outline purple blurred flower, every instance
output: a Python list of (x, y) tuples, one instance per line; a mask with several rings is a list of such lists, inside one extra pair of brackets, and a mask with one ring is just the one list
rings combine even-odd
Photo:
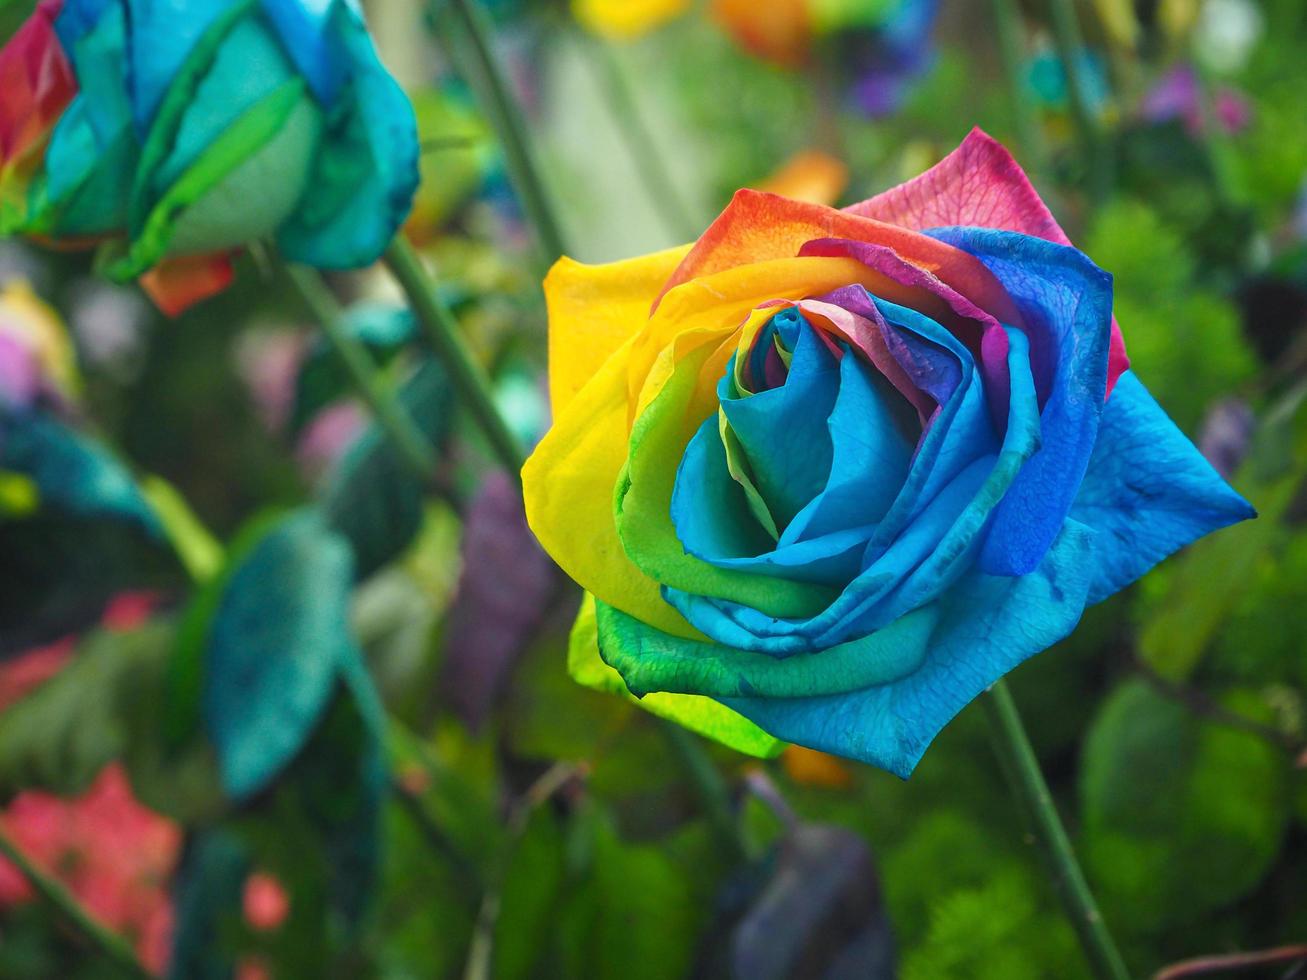
[[(1201, 87), (1197, 74), (1191, 65), (1180, 65), (1162, 77), (1144, 97), (1140, 107), (1140, 115), (1149, 122), (1160, 123), (1180, 119), (1189, 133), (1195, 137), (1201, 136), (1205, 129)], [(1213, 93), (1212, 110), (1217, 123), (1226, 134), (1235, 134), (1245, 129), (1251, 121), (1251, 108), (1246, 98), (1229, 87), (1222, 87)]]
[(1211, 406), (1203, 422), (1198, 442), (1199, 449), (1211, 465), (1227, 480), (1232, 477), (1246, 455), (1255, 426), (1255, 416), (1251, 409), (1242, 399), (1232, 397), (1221, 400)]
[(862, 113), (871, 118), (883, 118), (896, 112), (906, 97), (912, 84), (930, 69), (935, 56), (930, 37), (938, 11), (938, 0), (902, 0), (879, 27), (868, 31), (855, 31), (850, 36), (856, 80), (852, 88), (853, 102)]

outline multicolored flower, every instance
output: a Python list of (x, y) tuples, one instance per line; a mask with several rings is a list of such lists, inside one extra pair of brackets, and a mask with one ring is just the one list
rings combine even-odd
[(743, 190), (694, 245), (599, 267), (561, 260), (545, 281), (550, 320), (550, 380), (555, 422), (523, 470), (528, 520), (547, 552), (590, 593), (573, 632), (570, 666), (578, 680), (639, 696), (645, 706), (749, 752), (770, 753), (784, 740), (909, 774), (941, 727), (989, 684), (1072, 631), (1085, 607), (1127, 586), (1173, 550), (1253, 513), (1165, 415), (1131, 371), (1112, 313), (1112, 278), (1071, 245), (1016, 163), (998, 143), (975, 130), (954, 153), (916, 179), (843, 211)]
[(349, 0), (312, 4), (294, 0), (183, 0), (165, 5), (128, 0), (45, 0), (0, 54), (0, 233), (18, 232), (70, 248), (107, 242), (104, 262), (111, 277), (139, 277), (165, 310), (174, 311), (223, 287), (231, 278), (230, 254), (253, 240), (270, 238), (289, 259), (326, 268), (358, 267), (375, 261), (407, 214), (417, 181), (418, 148), (412, 107), (376, 55), (357, 6)]

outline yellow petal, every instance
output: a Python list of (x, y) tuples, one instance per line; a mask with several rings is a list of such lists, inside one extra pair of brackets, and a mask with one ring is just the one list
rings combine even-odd
[(646, 323), (655, 298), (691, 246), (687, 245), (627, 260), (599, 265), (586, 265), (564, 257), (553, 266), (544, 282), (549, 319), (549, 370), (551, 403), (556, 418), (611, 355)]
[(690, 6), (690, 0), (573, 0), (572, 6), (574, 15), (581, 24), (592, 32), (609, 38), (625, 40), (637, 37), (652, 30), (685, 11)]
[(642, 574), (624, 552), (616, 530), (613, 501), (617, 480), (626, 462), (628, 447), (627, 378), (630, 340), (604, 362), (599, 371), (555, 417), (552, 427), (535, 449), (522, 471), (527, 521), (543, 547), (570, 577), (620, 610), (674, 635), (699, 638), (699, 634), (660, 596), (658, 583)]

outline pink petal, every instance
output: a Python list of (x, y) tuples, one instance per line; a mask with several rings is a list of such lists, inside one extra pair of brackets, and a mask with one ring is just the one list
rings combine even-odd
[[(959, 147), (933, 167), (914, 179), (846, 209), (848, 213), (919, 231), (934, 227), (961, 225), (1013, 231), (1065, 245), (1072, 244), (1016, 161), (1004, 147), (977, 127), (970, 132)], [(1120, 328), (1113, 317), (1110, 345), (1107, 389), (1109, 396), (1117, 378), (1128, 368), (1129, 362)]]

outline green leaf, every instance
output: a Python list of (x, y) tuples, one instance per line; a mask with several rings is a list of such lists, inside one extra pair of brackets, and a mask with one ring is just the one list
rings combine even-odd
[(204, 718), (218, 753), (224, 786), (234, 799), (245, 799), (268, 786), (305, 745), (327, 709), (338, 679), (347, 662), (360, 656), (348, 624), (348, 604), (353, 581), (353, 558), (347, 543), (324, 524), (319, 513), (309, 510), (293, 513), (259, 541), (225, 584), (209, 633), (205, 659)]
[(156, 620), (131, 631), (99, 630), (84, 638), (70, 661), (61, 671), (7, 710), (0, 731), (0, 796), (35, 786), (63, 795), (81, 794), (105, 765), (119, 759), (125, 761), (135, 793), (150, 807), (181, 821), (194, 821), (214, 814), (221, 806), (216, 769), (210, 748), (197, 738), (177, 747), (168, 747), (160, 737), (165, 665), (173, 642), (174, 626), (166, 620)]
[(525, 829), (508, 856), (507, 871), (500, 894), (500, 911), (494, 934), (494, 977), (498, 980), (522, 980), (539, 975), (539, 966), (550, 949), (565, 877), (565, 839), (557, 819), (548, 808), (540, 807), (533, 810)]
[[(330, 473), (321, 499), (327, 523), (346, 538), (355, 551), (358, 578), (364, 578), (404, 551), (416, 536), (422, 521), (423, 486), (404, 460), (399, 458), (375, 423), (351, 447)], [(449, 432), (453, 402), (446, 375), (438, 363), (427, 360), (403, 386), (398, 398), (431, 443), (441, 446)]]
[[(1247, 731), (1201, 719), (1177, 701), (1163, 697), (1141, 679), (1124, 683), (1102, 708), (1086, 740), (1081, 779), (1084, 861), (1112, 920), (1140, 933), (1191, 921), (1250, 892), (1271, 868), (1281, 847), (1288, 814), (1288, 773), (1286, 759), (1277, 747)], [(1225, 707), (1264, 722), (1269, 712), (1256, 696), (1237, 692), (1226, 699)]]
[(161, 535), (161, 528), (155, 515), (136, 485), (129, 471), (101, 446), (51, 417), (39, 412), (5, 413), (0, 416), (0, 469), (24, 474), (34, 482), (39, 493), (41, 505), (76, 517), (115, 520), (130, 524), (157, 538)]
[(1282, 523), (1300, 488), (1304, 475), (1302, 467), (1293, 463), (1307, 446), (1307, 389), (1298, 390), (1276, 404), (1261, 420), (1250, 453), (1234, 483), (1258, 511), (1258, 518), (1236, 534), (1212, 536), (1192, 546), (1184, 555), (1149, 574), (1142, 584), (1144, 624), (1139, 633), (1139, 654), (1154, 670), (1170, 680), (1184, 680), (1195, 670), (1220, 630), (1257, 580), (1256, 568), (1270, 560), (1287, 536)]
[(563, 944), (564, 960), (560, 975), (589, 977), (595, 980), (638, 980), (687, 975), (701, 918), (694, 906), (689, 869), (679, 866), (662, 848), (622, 841), (607, 815), (594, 806), (576, 828), (585, 838), (592, 857), (588, 878), (574, 891), (562, 914), (559, 937)]

